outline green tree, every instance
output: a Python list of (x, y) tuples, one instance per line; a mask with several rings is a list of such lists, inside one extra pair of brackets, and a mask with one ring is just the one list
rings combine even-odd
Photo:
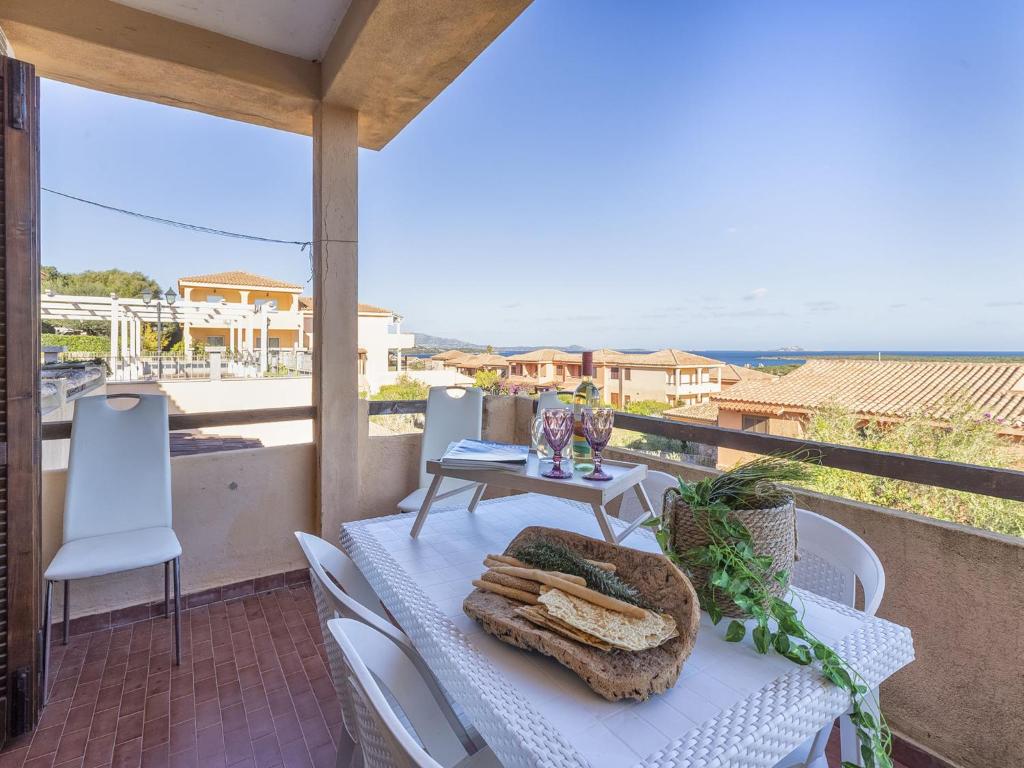
[(632, 414), (648, 416), (658, 415), (673, 406), (668, 403), (655, 400), (640, 400), (631, 402), (624, 407), (626, 412)]
[[(924, 456), (962, 463), (1011, 468), (1020, 458), (1019, 452), (999, 434), (999, 425), (980, 414), (968, 403), (951, 401), (933, 413), (921, 411), (903, 420), (886, 425), (870, 422), (837, 405), (828, 405), (811, 414), (806, 429), (806, 439), (882, 451)], [(1024, 536), (1024, 503), (828, 468), (819, 467), (809, 487), (822, 493), (861, 501), (1012, 535)]]
[(419, 400), (426, 399), (429, 391), (428, 385), (405, 376), (400, 376), (395, 384), (383, 385), (378, 392), (370, 397), (371, 400)]
[[(141, 337), (143, 352), (150, 354), (156, 354), (158, 343), (158, 333), (156, 324), (144, 323), (142, 326), (142, 333)], [(162, 340), (162, 350), (166, 351), (173, 345), (172, 334), (168, 331), (175, 329), (169, 327), (177, 324), (165, 324)]]
[(476, 373), (474, 380), (474, 386), (481, 388), (486, 392), (493, 392), (498, 385), (501, 377), (497, 371), (482, 369)]
[[(120, 297), (133, 298), (140, 296), (143, 289), (148, 287), (155, 292), (161, 289), (159, 284), (152, 278), (140, 272), (127, 272), (119, 269), (89, 270), (77, 273), (62, 273), (54, 266), (42, 266), (40, 270), (41, 291), (51, 291), (57, 294), (85, 296), (108, 296), (113, 293)], [(59, 322), (44, 321), (42, 325), (44, 333), (54, 332), (55, 326), (64, 327), (93, 336), (109, 336), (110, 326), (108, 320), (68, 320)]]
[(89, 270), (77, 273), (61, 273), (56, 267), (44, 266), (41, 270), (41, 286), (43, 291), (51, 289), (57, 294), (91, 296), (108, 296), (113, 293), (120, 297), (130, 298), (139, 297), (143, 289), (148, 287), (155, 292), (161, 289), (159, 284), (152, 278), (139, 271), (127, 272), (119, 269)]

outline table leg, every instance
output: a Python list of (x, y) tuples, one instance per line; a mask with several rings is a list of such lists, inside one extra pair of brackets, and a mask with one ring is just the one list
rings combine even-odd
[(630, 523), (616, 538), (616, 542), (620, 543), (634, 531), (655, 516), (653, 506), (641, 482), (631, 487), (636, 495), (644, 513), (635, 520)]
[(603, 536), (606, 541), (613, 544), (617, 543), (615, 536), (608, 521), (608, 517), (603, 505), (594, 502), (592, 506), (597, 520)]
[(474, 512), (486, 489), (487, 485), (486, 483), (479, 483), (468, 506), (468, 512)]
[(434, 475), (423, 502), (412, 527), (409, 535), (413, 538), (417, 538), (425, 522), (443, 478), (441, 475)]

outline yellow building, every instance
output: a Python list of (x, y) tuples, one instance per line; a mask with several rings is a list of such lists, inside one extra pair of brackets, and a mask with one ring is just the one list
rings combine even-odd
[(237, 319), (213, 317), (203, 322), (189, 321), (184, 322), (183, 337), (186, 349), (191, 349), (194, 343), (223, 347), (231, 351), (261, 349), (263, 330), (267, 332), (267, 348), (272, 349), (305, 349), (304, 328), (304, 312), (300, 304), (302, 286), (242, 271), (227, 271), (217, 273), (184, 277), (178, 280), (179, 295), (184, 303), (242, 306), (257, 310), (252, 319)]

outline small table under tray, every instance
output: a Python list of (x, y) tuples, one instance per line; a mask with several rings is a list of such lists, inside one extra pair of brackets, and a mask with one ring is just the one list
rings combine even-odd
[[(444, 496), (464, 490), (465, 486), (447, 494), (437, 494), (442, 481), (445, 477), (469, 481), (477, 486), (468, 508), (470, 512), (474, 512), (488, 484), (511, 490), (536, 493), (589, 504), (593, 510), (603, 537), (609, 543), (619, 543), (654, 515), (652, 504), (641, 484), (647, 475), (647, 465), (606, 460), (602, 462), (602, 469), (613, 478), (605, 481), (584, 480), (583, 473), (576, 471), (569, 479), (554, 479), (543, 477), (541, 473), (550, 467), (550, 461), (540, 461), (535, 453), (530, 452), (525, 468), (516, 471), (504, 470), (455, 468), (443, 466), (439, 460), (427, 461), (427, 471), (433, 478), (410, 532), (413, 539), (418, 537), (435, 501)], [(609, 522), (605, 505), (632, 489), (645, 512), (619, 532), (615, 532)]]

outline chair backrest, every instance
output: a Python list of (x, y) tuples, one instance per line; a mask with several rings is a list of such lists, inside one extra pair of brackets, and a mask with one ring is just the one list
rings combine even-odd
[[(667, 489), (678, 487), (679, 483), (678, 479), (670, 474), (661, 471), (650, 470), (642, 484), (656, 514), (661, 514), (664, 494)], [(641, 516), (644, 512), (642, 507), (634, 492), (628, 491), (623, 495), (619, 510), (618, 518), (626, 522), (632, 522)]]
[[(394, 644), (382, 641), (381, 634), (369, 626), (349, 619), (334, 619), (328, 622), (329, 640), (337, 644), (350, 673), (346, 681), (352, 688), (357, 718), (357, 730), (366, 768), (449, 768), (467, 757), (467, 752), (431, 696), (428, 684), (408, 658)], [(388, 697), (397, 704), (399, 711), (393, 709)]]
[[(420, 487), (428, 485), (432, 478), (426, 471), (426, 461), (440, 458), (450, 443), (464, 438), (481, 439), (483, 392), (479, 387), (464, 389), (444, 387), (431, 387), (428, 394), (425, 424), (421, 446), (420, 469)], [(446, 478), (441, 487), (445, 491), (450, 485), (460, 486), (466, 482)]]
[(843, 526), (825, 517), (803, 509), (797, 509), (797, 527), (799, 560), (794, 564), (792, 581), (794, 585), (849, 606), (855, 606), (856, 582), (860, 582), (864, 598), (863, 611), (869, 615), (875, 614), (883, 596), (885, 585), (884, 569), (876, 554), (859, 536)]
[[(309, 565), (312, 587), (325, 643), (329, 636), (328, 622), (337, 618), (351, 619), (372, 627), (380, 634), (388, 638), (399, 651), (406, 655), (425, 680), (429, 693), (449, 724), (450, 728), (465, 745), (472, 747), (472, 741), (421, 657), (406, 634), (388, 620), (387, 613), (372, 587), (349, 557), (327, 541), (306, 532), (294, 532)], [(337, 646), (327, 642), (328, 663), (341, 705), (345, 726), (354, 741), (359, 741), (356, 717), (350, 689), (346, 681), (348, 674), (345, 664), (337, 652)]]
[(63, 533), (64, 542), (99, 535), (172, 525), (171, 481), (167, 398), (161, 395), (135, 395), (136, 403), (130, 408), (114, 408), (103, 395), (81, 398), (75, 402), (67, 477)]

